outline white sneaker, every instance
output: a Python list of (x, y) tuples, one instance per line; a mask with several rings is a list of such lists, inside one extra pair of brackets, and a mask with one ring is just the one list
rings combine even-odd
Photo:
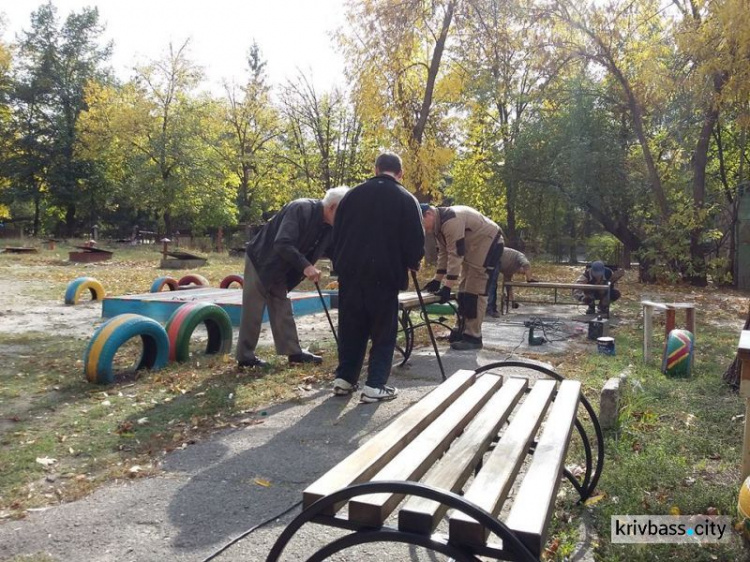
[(385, 385), (382, 387), (372, 387), (364, 385), (360, 400), (364, 403), (372, 403), (380, 401), (386, 401), (395, 399), (398, 394), (398, 390), (394, 387)]
[(352, 384), (345, 380), (340, 378), (336, 378), (333, 383), (333, 393), (336, 395), (343, 396), (350, 395), (358, 389), (358, 384)]

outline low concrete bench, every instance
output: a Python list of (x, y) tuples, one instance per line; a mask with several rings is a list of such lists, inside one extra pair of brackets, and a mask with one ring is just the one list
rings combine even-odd
[[(277, 561), (300, 527), (310, 522), (353, 531), (321, 548), (307, 559), (320, 561), (354, 545), (372, 542), (398, 542), (420, 546), (458, 560), (476, 560), (476, 556), (529, 562), (541, 558), (560, 483), (567, 478), (584, 502), (595, 490), (603, 465), (603, 437), (595, 414), (582, 392), (580, 382), (564, 379), (547, 368), (519, 360), (490, 364), (476, 371), (458, 371), (413, 405), (372, 438), (306, 488), (303, 493), (303, 511), (283, 531), (268, 554), (267, 561)], [(579, 480), (564, 467), (568, 446), (577, 434), (586, 460), (584, 474)], [(592, 423), (595, 434), (591, 442), (580, 419)], [(514, 373), (530, 371), (533, 376), (508, 376), (512, 368)], [(509, 493), (517, 481), (518, 487), (511, 501)], [(523, 474), (520, 469), (529, 456), (528, 466)], [(509, 513), (502, 521), (499, 513)]]
[[(399, 294), (399, 322), (401, 331), (404, 336), (404, 346), (397, 345), (397, 349), (403, 357), (400, 366), (405, 365), (414, 349), (414, 333), (416, 329), (426, 326), (427, 319), (425, 318), (416, 292), (405, 292)], [(426, 307), (440, 302), (440, 297), (431, 293), (423, 292), (422, 299)], [(450, 300), (447, 304), (453, 311), (457, 328), (462, 329), (463, 317), (459, 315), (457, 305)], [(442, 326), (449, 329), (454, 328), (447, 323), (448, 319), (440, 314), (437, 319), (430, 319), (430, 324)], [(420, 320), (415, 324), (412, 319), (413, 311), (418, 311)], [(451, 296), (455, 299), (455, 293)]]

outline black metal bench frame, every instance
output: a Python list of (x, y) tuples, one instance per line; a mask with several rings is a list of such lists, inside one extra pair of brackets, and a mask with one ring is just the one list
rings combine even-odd
[[(399, 365), (400, 368), (407, 363), (414, 349), (415, 339), (414, 333), (416, 329), (426, 327), (428, 320), (418, 301), (412, 304), (406, 305), (399, 301), (399, 317), (400, 331), (404, 336), (404, 343), (403, 347), (397, 344), (396, 348), (403, 358)], [(456, 327), (459, 331), (463, 330), (464, 319), (459, 313), (455, 301), (448, 301), (446, 304), (452, 308), (456, 321)], [(437, 319), (429, 319), (430, 325), (438, 325), (451, 330), (455, 328), (447, 323), (449, 319), (445, 316), (439, 315)], [(423, 293), (422, 296), (426, 306), (439, 303), (439, 298), (431, 294)], [(412, 320), (411, 314), (418, 311), (419, 319), (416, 323)]]
[[(274, 544), (266, 559), (267, 562), (278, 561), (289, 541), (304, 524), (311, 522), (353, 531), (353, 532), (329, 543), (307, 558), (308, 562), (321, 561), (340, 551), (357, 545), (375, 542), (395, 542), (413, 545), (444, 554), (458, 561), (479, 562), (478, 556), (522, 562), (537, 562), (541, 559), (534, 555), (515, 532), (493, 515), (460, 495), (413, 481), (380, 481), (354, 484), (321, 498), (300, 513), (284, 530)], [(501, 548), (491, 545), (460, 545), (449, 542), (448, 537), (439, 533), (423, 534), (408, 532), (386, 525), (376, 527), (364, 525), (336, 515), (328, 515), (335, 506), (353, 498), (376, 493), (393, 493), (430, 499), (463, 513), (474, 519), (503, 541)], [(564, 468), (563, 475), (573, 486), (580, 496), (579, 503), (585, 502), (594, 492), (602, 472), (604, 461), (604, 446), (602, 430), (595, 412), (585, 396), (581, 391), (578, 406), (583, 408), (593, 426), (596, 449), (596, 460), (594, 460), (591, 443), (578, 414), (575, 418), (574, 425), (583, 443), (586, 467), (582, 481)], [(476, 377), (495, 369), (518, 367), (533, 370), (559, 382), (565, 381), (564, 377), (545, 367), (523, 361), (502, 361), (486, 365), (473, 372)], [(534, 455), (537, 442), (533, 441), (528, 454)]]
[[(520, 302), (534, 304), (543, 304), (556, 305), (561, 304), (577, 306), (581, 305), (579, 301), (569, 302), (562, 302), (558, 300), (558, 290), (573, 290), (578, 289), (586, 291), (605, 292), (609, 292), (611, 287), (610, 283), (603, 285), (568, 283), (538, 282), (519, 282), (510, 281), (502, 283), (502, 288), (501, 313), (508, 314), (513, 303)], [(520, 300), (514, 297), (511, 301), (508, 287), (521, 288), (546, 289), (554, 289), (553, 301), (529, 300)]]

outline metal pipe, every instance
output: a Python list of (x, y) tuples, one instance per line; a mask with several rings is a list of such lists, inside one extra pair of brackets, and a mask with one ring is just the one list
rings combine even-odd
[(411, 274), (420, 305), (425, 321), (426, 325), (432, 344), (441, 373), (442, 379), (444, 381), (446, 380), (446, 376), (435, 338), (423, 298), (419, 286), (417, 277), (415, 271), (411, 270)]
[(318, 282), (314, 282), (314, 283), (321, 301), (323, 307), (326, 315), (333, 335), (338, 347), (339, 342), (335, 328), (331, 318), (326, 304), (320, 288)]

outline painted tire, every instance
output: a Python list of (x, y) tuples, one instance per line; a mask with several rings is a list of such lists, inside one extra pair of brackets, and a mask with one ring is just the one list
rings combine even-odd
[(204, 277), (198, 274), (189, 274), (182, 277), (178, 282), (178, 286), (182, 287), (187, 286), (192, 284), (205, 287), (209, 286), (209, 281)]
[(100, 326), (94, 333), (84, 353), (84, 368), (87, 379), (91, 382), (103, 384), (108, 384), (114, 382), (114, 376), (112, 365), (115, 354), (122, 345), (130, 339), (136, 336), (140, 336), (143, 344), (143, 351), (135, 370), (148, 369), (156, 370), (163, 367), (168, 363), (169, 343), (166, 331), (157, 321), (141, 315), (128, 313), (115, 316)]
[(92, 300), (101, 300), (104, 298), (105, 294), (104, 288), (100, 282), (94, 278), (90, 277), (79, 277), (68, 284), (65, 294), (65, 304), (69, 305), (73, 305), (77, 304), (83, 291), (88, 290), (91, 292)]
[(665, 345), (662, 364), (662, 372), (670, 377), (689, 377), (691, 373), (691, 369), (693, 361), (694, 347), (694, 337), (692, 333), (686, 330), (678, 329), (670, 331)]
[(178, 289), (178, 282), (174, 277), (165, 276), (156, 278), (150, 288), (150, 292), (153, 293), (161, 292), (165, 286), (169, 287), (170, 292)]
[(184, 304), (173, 313), (165, 326), (169, 341), (169, 360), (183, 362), (189, 360), (189, 351), (191, 336), (198, 325), (204, 323), (208, 333), (208, 340), (205, 352), (207, 355), (214, 354), (227, 354), (231, 351), (233, 333), (231, 321), (226, 311), (216, 304), (196, 301)]
[(239, 284), (240, 288), (244, 288), (244, 278), (242, 275), (232, 274), (227, 276), (222, 280), (220, 284), (220, 288), (225, 289), (229, 288), (233, 282)]

